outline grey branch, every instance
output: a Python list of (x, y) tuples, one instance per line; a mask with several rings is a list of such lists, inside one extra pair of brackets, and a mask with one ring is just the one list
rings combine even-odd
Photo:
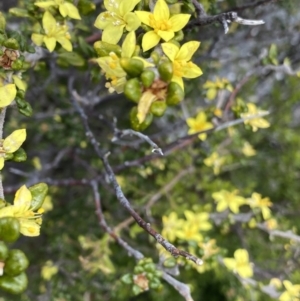
[(266, 227), (262, 224), (257, 224), (257, 228), (258, 228), (268, 233), (271, 237), (274, 236), (275, 236), (288, 239), (293, 240), (299, 243), (300, 243), (300, 236), (297, 235), (290, 231), (286, 231), (286, 232), (278, 230), (271, 230)]
[(129, 129), (123, 130), (115, 129), (114, 134), (115, 135), (112, 139), (112, 142), (116, 141), (118, 139), (123, 137), (127, 135), (132, 136), (136, 136), (148, 143), (153, 149), (152, 150), (153, 153), (156, 153), (161, 155), (162, 157), (163, 155), (163, 153), (160, 147), (149, 138), (148, 136), (136, 131)]
[(238, 16), (239, 15), (235, 12), (231, 11), (232, 12), (227, 12), (212, 16), (199, 17), (196, 19), (189, 22), (186, 28), (192, 28), (195, 26), (204, 26), (212, 24), (216, 22), (219, 22), (223, 26), (225, 34), (227, 34), (229, 29), (227, 23), (234, 22), (244, 25), (248, 25), (252, 26), (261, 25), (265, 23), (263, 20), (252, 20), (244, 19)]
[(71, 94), (71, 99), (75, 109), (79, 114), (86, 132), (86, 136), (90, 142), (94, 149), (97, 155), (101, 160), (103, 164), (104, 168), (112, 186), (115, 194), (120, 203), (129, 213), (135, 220), (140, 227), (142, 228), (149, 234), (171, 254), (175, 257), (181, 256), (187, 258), (185, 259), (190, 260), (199, 265), (203, 264), (203, 261), (199, 258), (187, 252), (187, 251), (178, 249), (163, 237), (156, 231), (133, 209), (129, 201), (125, 196), (119, 184), (116, 179), (116, 177), (112, 168), (108, 161), (109, 153), (105, 152), (100, 148), (99, 144), (89, 126), (88, 118), (81, 106), (78, 103), (76, 99), (76, 93), (74, 93), (73, 86), (74, 78), (69, 78), (68, 88)]

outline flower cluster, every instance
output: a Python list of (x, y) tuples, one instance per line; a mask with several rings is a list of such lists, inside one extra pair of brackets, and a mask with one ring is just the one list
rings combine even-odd
[[(168, 5), (165, 0), (158, 0), (153, 8), (139, 0), (107, 0), (103, 2), (106, 10), (97, 17), (94, 26), (102, 30), (101, 41), (95, 42), (94, 47), (99, 57), (91, 61), (98, 63), (107, 81), (106, 86), (110, 92), (124, 93), (127, 98), (136, 103), (130, 114), (131, 126), (137, 130), (144, 130), (152, 121), (153, 116), (162, 116), (166, 110), (168, 106), (175, 105), (184, 99), (184, 87), (183, 78), (194, 78), (199, 76), (203, 73), (198, 66), (190, 61), (200, 45), (199, 41), (190, 41), (180, 46), (179, 42), (183, 36), (182, 30), (187, 24), (192, 15), (180, 13), (172, 15)], [(143, 29), (145, 32), (142, 39), (137, 42), (135, 31)], [(122, 40), (122, 46), (117, 45)]]

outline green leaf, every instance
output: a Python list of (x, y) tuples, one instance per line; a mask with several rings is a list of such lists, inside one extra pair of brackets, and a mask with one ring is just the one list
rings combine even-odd
[(45, 183), (38, 183), (28, 188), (31, 193), (32, 197), (31, 205), (31, 209), (34, 211), (37, 210), (42, 207), (44, 200), (47, 195), (48, 191), (48, 185)]
[(75, 52), (65, 52), (58, 55), (59, 60), (60, 59), (62, 59), (67, 63), (74, 66), (81, 67), (85, 65), (85, 61), (83, 57), (77, 53)]

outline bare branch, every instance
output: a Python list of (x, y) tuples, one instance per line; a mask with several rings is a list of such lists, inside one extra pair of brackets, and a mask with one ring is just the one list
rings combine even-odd
[(147, 136), (139, 132), (129, 129), (123, 130), (115, 129), (114, 132), (115, 136), (112, 138), (112, 142), (116, 141), (118, 139), (123, 137), (127, 135), (132, 136), (136, 136), (140, 138), (146, 142), (153, 148), (152, 151), (154, 153), (161, 154), (159, 155), (163, 156), (163, 153), (160, 147), (155, 143)]
[(286, 231), (286, 232), (278, 230), (272, 230), (268, 229), (265, 225), (261, 224), (257, 224), (257, 228), (258, 228), (268, 233), (271, 237), (274, 236), (280, 237), (296, 241), (296, 242), (300, 243), (300, 236), (297, 235), (290, 231)]
[(229, 11), (231, 12), (226, 12), (216, 15), (212, 16), (198, 17), (197, 19), (190, 21), (186, 27), (187, 29), (191, 29), (195, 26), (204, 26), (212, 24), (218, 22), (223, 26), (225, 34), (227, 33), (229, 29), (227, 23), (234, 22), (244, 25), (248, 25), (252, 26), (261, 25), (265, 23), (263, 20), (249, 20), (239, 17), (237, 13), (233, 11)]
[(163, 272), (163, 279), (171, 285), (184, 297), (186, 301), (193, 301), (194, 299), (192, 298), (189, 286), (179, 281), (171, 276), (165, 272)]
[(153, 229), (150, 224), (143, 220), (141, 216), (133, 209), (130, 203), (124, 194), (120, 186), (117, 181), (113, 170), (108, 161), (109, 154), (100, 149), (99, 144), (91, 130), (88, 123), (88, 119), (85, 113), (78, 103), (73, 92), (73, 79), (70, 77), (68, 85), (69, 90), (72, 96), (71, 99), (74, 106), (80, 115), (83, 124), (86, 132), (86, 136), (92, 145), (97, 155), (101, 159), (105, 169), (107, 175), (113, 187), (116, 196), (120, 203), (130, 214), (134, 218), (138, 225), (142, 228), (154, 238), (160, 244), (169, 252), (175, 257), (181, 256), (185, 258), (194, 262), (199, 265), (203, 264), (203, 261), (199, 258), (191, 254), (184, 250), (180, 250), (168, 241), (160, 234)]

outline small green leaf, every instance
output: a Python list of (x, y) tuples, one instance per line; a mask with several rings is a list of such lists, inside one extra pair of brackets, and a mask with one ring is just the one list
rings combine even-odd
[(34, 211), (37, 210), (42, 207), (44, 200), (48, 192), (48, 185), (45, 183), (38, 183), (28, 188), (31, 193), (32, 197), (31, 205), (31, 209)]

